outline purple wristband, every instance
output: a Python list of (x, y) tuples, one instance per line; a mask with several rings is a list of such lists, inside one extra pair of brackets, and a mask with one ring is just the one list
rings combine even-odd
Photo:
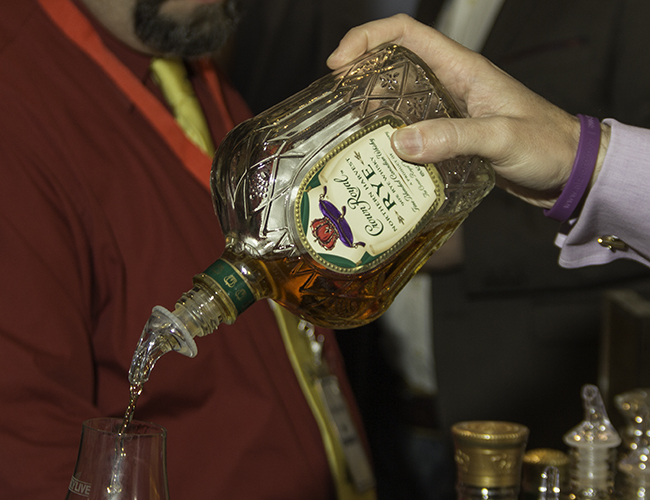
[(577, 152), (570, 176), (563, 190), (552, 208), (544, 210), (544, 216), (563, 222), (569, 219), (581, 201), (590, 182), (596, 163), (599, 151), (601, 130), (599, 120), (593, 117), (578, 114), (581, 126), (579, 142)]

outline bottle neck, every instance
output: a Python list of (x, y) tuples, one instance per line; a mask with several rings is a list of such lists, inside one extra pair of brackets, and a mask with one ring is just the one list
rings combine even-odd
[(196, 275), (193, 280), (195, 286), (179, 299), (173, 312), (186, 327), (193, 337), (209, 335), (222, 323), (232, 324), (238, 316), (257, 301), (270, 296), (266, 275), (258, 269), (253, 260), (245, 258), (227, 252), (211, 265), (202, 273)]
[(569, 473), (569, 492), (577, 498), (611, 498), (614, 491), (616, 448), (592, 447), (571, 447), (569, 451), (570, 464)]
[(194, 283), (198, 285), (202, 285), (218, 296), (222, 305), (224, 316), (221, 322), (232, 323), (236, 317), (244, 311), (260, 298), (256, 296), (252, 287), (245, 276), (250, 274), (247, 270), (240, 265), (234, 265), (224, 258), (220, 258), (211, 265), (201, 274), (195, 276)]

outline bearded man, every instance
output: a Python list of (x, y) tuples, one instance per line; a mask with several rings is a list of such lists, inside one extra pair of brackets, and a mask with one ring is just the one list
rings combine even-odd
[[(23, 0), (3, 3), (0, 12), (0, 270), (2, 276), (0, 320), (0, 449), (4, 458), (0, 473), (0, 498), (42, 500), (65, 497), (75, 465), (82, 422), (93, 417), (122, 417), (129, 401), (128, 370), (140, 334), (154, 304), (169, 306), (191, 285), (191, 278), (218, 258), (225, 247), (207, 185), (213, 150), (232, 126), (250, 116), (247, 106), (212, 63), (237, 25), (237, 5), (229, 0)], [(167, 457), (170, 497), (176, 499), (303, 499), (362, 498), (344, 493), (345, 468), (334, 471), (322, 420), (315, 412), (293, 367), (273, 312), (266, 302), (259, 302), (233, 324), (199, 341), (199, 354), (194, 360), (171, 353), (158, 362), (138, 402), (134, 418), (162, 425), (168, 430)], [(164, 74), (156, 66), (184, 72), (204, 115), (200, 133), (193, 134), (180, 127), (180, 112), (171, 107)], [(332, 332), (321, 330), (324, 358), (345, 395), (354, 420), (357, 416)]]

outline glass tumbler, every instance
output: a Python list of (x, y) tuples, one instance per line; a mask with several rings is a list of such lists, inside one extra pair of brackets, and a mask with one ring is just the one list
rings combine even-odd
[(116, 418), (97, 418), (88, 420), (83, 423), (79, 452), (75, 468), (65, 500), (169, 500), (166, 466), (166, 430), (162, 427), (151, 423), (133, 420), (124, 433), (120, 434), (123, 420)]

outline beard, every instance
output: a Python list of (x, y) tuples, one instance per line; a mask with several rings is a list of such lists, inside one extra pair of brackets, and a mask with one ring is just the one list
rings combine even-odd
[(182, 16), (165, 14), (160, 11), (166, 0), (137, 0), (134, 13), (134, 19), (135, 31), (140, 40), (148, 47), (162, 54), (187, 58), (203, 56), (215, 53), (223, 47), (235, 28), (239, 17), (238, 0), (225, 0), (219, 3), (197, 5), (187, 14)]

